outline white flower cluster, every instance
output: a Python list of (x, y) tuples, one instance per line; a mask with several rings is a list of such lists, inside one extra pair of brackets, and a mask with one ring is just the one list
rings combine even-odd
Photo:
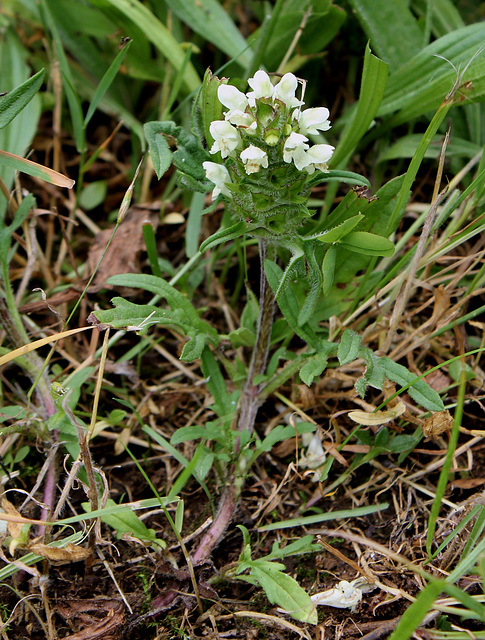
[[(221, 153), (222, 158), (238, 158), (243, 164), (245, 172), (249, 175), (267, 168), (269, 163), (268, 148), (281, 147), (280, 155), (285, 163), (293, 163), (297, 169), (312, 174), (315, 170), (328, 171), (327, 165), (335, 148), (326, 144), (317, 144), (310, 147), (307, 134), (315, 135), (330, 128), (328, 109), (323, 107), (300, 110), (304, 103), (295, 97), (298, 84), (297, 78), (291, 73), (286, 73), (274, 87), (266, 71), (259, 70), (247, 81), (252, 90), (244, 94), (232, 85), (222, 84), (218, 87), (218, 98), (222, 105), (228, 109), (224, 114), (224, 120), (218, 120), (211, 123), (210, 132), (214, 140), (210, 154)], [(214, 200), (219, 194), (230, 196), (230, 192), (226, 185), (232, 182), (228, 169), (223, 165), (211, 162), (203, 162), (207, 178), (215, 184), (212, 196)], [(275, 126), (275, 122), (284, 122), (283, 126)]]

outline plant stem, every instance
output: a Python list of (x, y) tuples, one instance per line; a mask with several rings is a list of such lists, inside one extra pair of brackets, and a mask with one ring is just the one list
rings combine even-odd
[(260, 293), (259, 297), (260, 309), (257, 337), (249, 368), (247, 380), (241, 399), (241, 403), (238, 427), (240, 431), (247, 429), (252, 432), (255, 422), (257, 411), (261, 402), (260, 394), (261, 384), (255, 382), (255, 378), (263, 374), (266, 367), (270, 343), (274, 312), (274, 294), (267, 280), (263, 264), (268, 256), (268, 247), (266, 239), (259, 239), (260, 255)]
[[(247, 380), (241, 396), (237, 422), (239, 431), (247, 430), (253, 432), (258, 410), (262, 400), (260, 394), (262, 383), (257, 381), (257, 377), (263, 375), (266, 368), (270, 344), (274, 313), (274, 294), (267, 280), (264, 268), (264, 263), (267, 257), (273, 257), (274, 250), (271, 246), (271, 256), (269, 256), (267, 240), (259, 239), (260, 255), (260, 292), (259, 296), (260, 310), (257, 335), (248, 372)], [(215, 519), (211, 526), (202, 539), (193, 556), (194, 564), (206, 560), (223, 535), (235, 512), (244, 484), (244, 476), (247, 472), (247, 461), (241, 456), (231, 469), (227, 482), (226, 488), (221, 498)]]

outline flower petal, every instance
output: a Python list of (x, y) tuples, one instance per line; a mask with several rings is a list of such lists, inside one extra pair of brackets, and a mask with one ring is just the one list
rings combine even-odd
[(240, 157), (245, 166), (245, 170), (247, 174), (258, 173), (261, 167), (266, 168), (268, 167), (268, 157), (266, 152), (258, 147), (251, 145), (241, 152)]
[(221, 84), (218, 88), (218, 99), (224, 106), (231, 110), (239, 110), (244, 112), (248, 104), (248, 100), (247, 96), (232, 85)]
[(287, 107), (293, 107), (302, 105), (304, 103), (297, 99), (295, 95), (298, 84), (297, 78), (291, 73), (286, 73), (274, 88), (274, 94), (272, 98), (280, 100), (285, 103)]
[(212, 200), (215, 200), (220, 193), (226, 196), (230, 197), (230, 192), (225, 185), (232, 182), (228, 171), (225, 166), (215, 163), (206, 160), (203, 164), (207, 179), (215, 184), (212, 194)]
[(314, 135), (318, 134), (318, 130), (322, 131), (326, 131), (332, 126), (328, 118), (330, 114), (328, 109), (324, 107), (319, 107), (317, 108), (310, 108), (302, 111), (298, 119), (299, 126), (301, 133)]
[(258, 70), (255, 74), (253, 78), (249, 78), (248, 81), (249, 86), (253, 89), (253, 92), (248, 93), (246, 97), (259, 98), (268, 98), (272, 97), (274, 92), (274, 88), (271, 82), (270, 78), (267, 73), (262, 70)]
[(240, 137), (237, 129), (228, 122), (224, 120), (222, 121), (213, 121), (210, 126), (210, 133), (214, 139), (214, 143), (210, 149), (210, 153), (214, 154), (220, 151), (223, 158), (227, 157), (230, 153), (236, 149), (240, 143)]

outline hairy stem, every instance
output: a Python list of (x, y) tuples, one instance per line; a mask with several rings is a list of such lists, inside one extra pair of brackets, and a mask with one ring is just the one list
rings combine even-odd
[[(266, 240), (260, 239), (259, 243), (260, 253), (260, 293), (259, 297), (260, 307), (257, 336), (249, 368), (247, 380), (240, 401), (237, 424), (239, 431), (247, 430), (253, 432), (258, 410), (261, 403), (260, 392), (262, 385), (257, 381), (257, 377), (263, 374), (266, 368), (270, 344), (274, 313), (274, 294), (267, 280), (264, 268), (264, 262), (268, 255), (268, 246)], [(246, 461), (241, 459), (233, 465), (229, 475), (226, 488), (221, 498), (215, 519), (208, 531), (203, 537), (193, 556), (193, 562), (198, 563), (207, 559), (222, 537), (235, 512), (244, 483), (244, 475), (247, 471)]]

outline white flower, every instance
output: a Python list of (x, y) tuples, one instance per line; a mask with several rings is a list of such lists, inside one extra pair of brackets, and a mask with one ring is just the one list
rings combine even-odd
[(304, 103), (295, 97), (295, 94), (298, 84), (297, 78), (291, 73), (286, 73), (274, 88), (273, 99), (278, 99), (285, 103), (287, 107), (294, 107), (302, 105)]
[(294, 132), (292, 132), (284, 143), (283, 152), (283, 158), (286, 163), (293, 161), (298, 170), (302, 170), (311, 163), (311, 159), (307, 157), (306, 151), (309, 147), (309, 145), (305, 143), (309, 140), (304, 135)]
[(248, 113), (244, 112), (240, 110), (235, 109), (226, 113), (225, 116), (226, 121), (227, 121), (234, 125), (246, 128), (254, 129), (257, 127), (257, 123), (252, 115)]
[(255, 74), (253, 78), (249, 78), (248, 81), (249, 86), (254, 90), (246, 94), (249, 101), (250, 106), (254, 106), (255, 102), (255, 99), (264, 98), (271, 98), (274, 92), (274, 88), (267, 73), (262, 70), (258, 70)]
[[(326, 455), (322, 445), (321, 439), (318, 433), (304, 433), (302, 436), (302, 441), (303, 445), (306, 449), (305, 453), (300, 458), (298, 464), (299, 467), (315, 470), (322, 466), (326, 460)], [(315, 482), (320, 481), (323, 469), (319, 472), (317, 471), (313, 474), (312, 481)]]
[(240, 137), (238, 131), (229, 122), (219, 120), (217, 121), (213, 121), (210, 126), (210, 133), (215, 141), (210, 150), (211, 155), (220, 151), (223, 158), (225, 158), (233, 151), (237, 148), (240, 142)]
[(245, 166), (245, 170), (247, 174), (255, 173), (259, 172), (261, 167), (266, 168), (268, 167), (268, 158), (267, 153), (263, 150), (253, 145), (251, 145), (241, 152), (240, 157), (243, 162)]
[[(323, 605), (338, 608), (350, 608), (353, 612), (361, 601), (363, 593), (366, 593), (375, 589), (376, 585), (369, 583), (364, 578), (360, 577), (349, 582), (345, 580), (340, 581), (334, 588), (310, 596), (312, 601), (316, 605)], [(290, 613), (287, 611), (278, 607), (278, 612), (285, 613)]]
[(314, 135), (318, 134), (318, 130), (326, 131), (332, 126), (328, 119), (330, 114), (328, 109), (324, 107), (319, 107), (317, 108), (310, 108), (303, 111), (298, 118), (299, 126), (301, 133)]
[(334, 147), (326, 144), (318, 144), (311, 147), (306, 153), (310, 163), (306, 168), (309, 173), (313, 173), (314, 169), (318, 169), (324, 172), (328, 172), (328, 167), (327, 163), (333, 155)]
[(346, 608), (355, 609), (362, 599), (362, 590), (353, 584), (355, 581), (350, 582), (343, 580), (337, 584), (335, 588), (313, 595), (311, 597), (312, 602), (317, 605), (324, 605), (339, 608)]
[(236, 110), (244, 112), (248, 104), (248, 100), (247, 96), (232, 85), (221, 84), (218, 88), (218, 98), (221, 103), (231, 111)]
[(225, 185), (232, 182), (228, 170), (223, 165), (215, 163), (206, 160), (203, 164), (207, 179), (215, 184), (212, 194), (212, 200), (215, 200), (220, 193), (226, 196), (230, 197), (230, 192)]

